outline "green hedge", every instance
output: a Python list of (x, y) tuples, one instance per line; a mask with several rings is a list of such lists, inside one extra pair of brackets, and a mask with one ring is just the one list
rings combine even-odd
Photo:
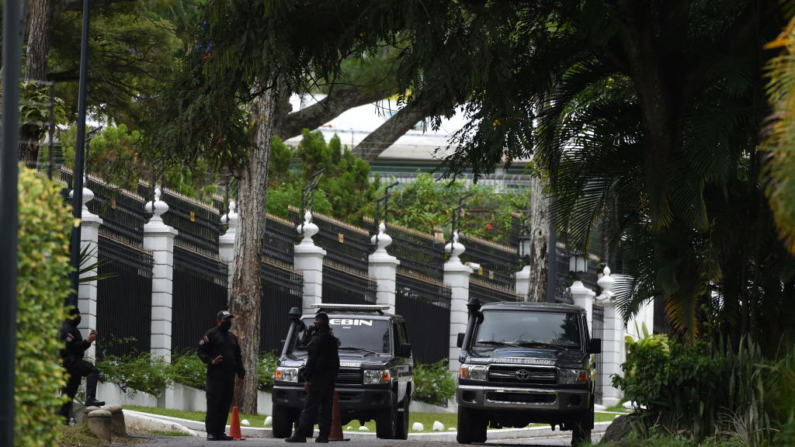
[(69, 274), (70, 270), (69, 245), (70, 232), (76, 223), (59, 193), (61, 186), (44, 178), (38, 177), (30, 170), (21, 167), (19, 177), (18, 291), (15, 400), (15, 447), (52, 446), (57, 445), (57, 433), (52, 426), (63, 423), (56, 410), (65, 400), (58, 396), (66, 380), (65, 372), (60, 363), (59, 352), (62, 344), (59, 338), (59, 329), (66, 316), (63, 304), (70, 290)]
[(415, 369), (413, 378), (415, 387), (412, 394), (414, 400), (420, 401), (436, 405), (440, 405), (451, 399), (455, 396), (456, 386), (456, 379), (452, 376), (444, 360), (433, 364), (418, 364)]

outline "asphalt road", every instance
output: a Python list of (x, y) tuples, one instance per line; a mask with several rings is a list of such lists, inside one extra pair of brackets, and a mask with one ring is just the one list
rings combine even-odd
[[(287, 443), (282, 439), (249, 439), (238, 441), (230, 441), (225, 443), (211, 442), (201, 437), (176, 437), (153, 436), (147, 437), (149, 441), (143, 445), (147, 447), (183, 447), (206, 446), (246, 446), (251, 447), (296, 445)], [(370, 439), (366, 440), (354, 440), (346, 442), (335, 442), (329, 444), (344, 447), (360, 447), (364, 446), (385, 447), (415, 445), (425, 445), (435, 447), (445, 447), (460, 446), (455, 442), (448, 442), (430, 441), (416, 438), (403, 441)], [(550, 446), (570, 446), (571, 439), (568, 433), (567, 434), (544, 437), (523, 438), (489, 441), (484, 445), (505, 445), (533, 447)], [(602, 434), (594, 434), (592, 441), (597, 442)], [(309, 439), (307, 444), (316, 445), (313, 439)], [(484, 444), (471, 444), (475, 446)]]

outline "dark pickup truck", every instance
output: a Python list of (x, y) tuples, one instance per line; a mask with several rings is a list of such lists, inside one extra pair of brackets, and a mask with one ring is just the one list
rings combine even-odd
[[(389, 306), (369, 305), (318, 304), (313, 307), (328, 314), (333, 333), (339, 340), (340, 367), (336, 382), (342, 425), (358, 419), (361, 423), (371, 420), (376, 420), (377, 436), (382, 439), (406, 439), (409, 431), (409, 409), (413, 386), (413, 359), (404, 320), (401, 316), (382, 313)], [(292, 308), (289, 313), (291, 323), (274, 377), (274, 386), (272, 394), (273, 410), (273, 434), (276, 439), (290, 436), (294, 424), (298, 419), (305, 400), (303, 369), (307, 360), (306, 345), (315, 314), (303, 316), (298, 308)]]
[(590, 441), (590, 436), (594, 421), (594, 365), (590, 355), (601, 352), (601, 339), (590, 339), (585, 312), (581, 307), (566, 304), (510, 302), (481, 304), (474, 298), (468, 303), (469, 317), (466, 333), (458, 333), (458, 345), (461, 349), (457, 391), (458, 415), (457, 441), (462, 444), (486, 441), (488, 427), (524, 427), (531, 423), (544, 423), (565, 430), (572, 430), (572, 445), (577, 446)]

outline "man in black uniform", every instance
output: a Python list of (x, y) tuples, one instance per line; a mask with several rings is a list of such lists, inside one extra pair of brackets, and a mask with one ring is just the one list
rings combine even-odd
[(97, 336), (97, 332), (92, 329), (85, 341), (78, 327), (81, 320), (81, 316), (78, 308), (74, 308), (69, 311), (69, 318), (65, 321), (60, 330), (60, 338), (66, 343), (60, 354), (62, 362), (69, 376), (67, 384), (63, 389), (63, 393), (69, 396), (70, 400), (61, 407), (59, 414), (65, 417), (68, 424), (72, 403), (83, 377), (87, 377), (86, 396), (85, 406), (103, 406), (105, 402), (96, 400), (96, 390), (99, 377), (99, 371), (93, 363), (83, 360), (85, 351), (89, 348)]
[(205, 422), (208, 441), (226, 441), (234, 439), (225, 434), (225, 427), (233, 397), (236, 373), (241, 381), (245, 375), (240, 348), (237, 337), (228, 330), (231, 328), (233, 315), (226, 311), (219, 311), (216, 320), (217, 326), (207, 331), (199, 342), (198, 355), (207, 366), (206, 381), (206, 390), (207, 408)]
[(314, 322), (315, 333), (307, 346), (308, 358), (304, 371), (305, 382), (304, 386), (307, 396), (303, 410), (300, 416), (299, 425), (295, 433), (284, 441), (292, 443), (299, 443), (306, 442), (306, 437), (312, 433), (316, 420), (319, 426), (319, 434), (314, 442), (323, 443), (328, 443), (331, 429), (333, 395), (337, 373), (339, 369), (338, 340), (332, 333), (327, 314), (321, 312), (316, 314)]

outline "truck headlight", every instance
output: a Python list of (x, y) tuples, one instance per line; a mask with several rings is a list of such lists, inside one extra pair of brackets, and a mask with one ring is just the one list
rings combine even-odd
[(298, 382), (299, 368), (277, 367), (273, 374), (274, 380), (288, 382)]
[(391, 375), (389, 371), (383, 370), (364, 370), (363, 375), (363, 385), (369, 385), (385, 383), (391, 383)]
[(488, 366), (484, 365), (474, 365), (462, 364), (459, 370), (459, 378), (466, 379), (476, 381), (487, 381), (488, 377)]
[(590, 373), (588, 370), (576, 369), (559, 369), (558, 378), (558, 384), (573, 384), (584, 383), (590, 380)]

